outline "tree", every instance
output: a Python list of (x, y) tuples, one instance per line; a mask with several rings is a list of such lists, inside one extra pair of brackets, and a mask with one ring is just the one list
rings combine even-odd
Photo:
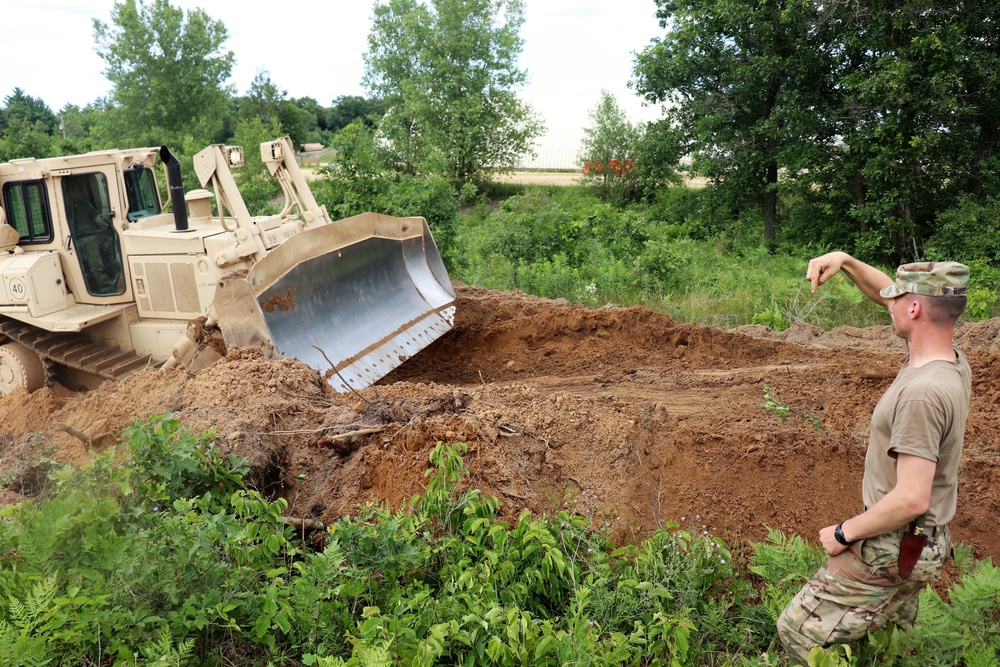
[(935, 232), (940, 213), (953, 206), (970, 204), (964, 195), (976, 197), (997, 192), (996, 158), (1000, 133), (1000, 9), (993, 3), (947, 3), (936, 0), (885, 0), (862, 5), (836, 4), (830, 8), (829, 22), (839, 26), (833, 46), (840, 55), (836, 74), (838, 99), (833, 116), (839, 119), (837, 131), (844, 139), (837, 158), (846, 164), (854, 199), (853, 215), (862, 234), (860, 241), (863, 254), (888, 257), (894, 261), (912, 261), (922, 256), (924, 241)]
[(272, 80), (268, 71), (262, 69), (257, 71), (246, 95), (236, 99), (239, 118), (243, 120), (258, 120), (265, 126), (272, 126), (278, 128), (276, 135), (286, 134), (291, 137), (294, 146), (300, 146), (308, 140), (309, 124), (315, 130), (315, 120), (310, 118), (310, 114), (292, 100), (286, 99), (287, 91), (281, 89)]
[(649, 101), (664, 104), (667, 118), (693, 162), (693, 168), (712, 179), (717, 194), (727, 200), (736, 215), (751, 201), (759, 205), (764, 224), (764, 238), (771, 244), (775, 239), (780, 165), (800, 150), (800, 144), (815, 131), (808, 116), (797, 111), (814, 104), (826, 85), (824, 54), (816, 42), (814, 5), (793, 0), (763, 3), (752, 0), (656, 0), (660, 25), (669, 31), (637, 55), (634, 70), (636, 87)]
[(277, 120), (266, 122), (255, 116), (238, 121), (232, 144), (245, 147), (244, 166), (234, 171), (234, 175), (241, 197), (253, 215), (273, 214), (279, 212), (272, 202), (280, 197), (282, 191), (279, 183), (272, 177), (263, 161), (258, 147), (265, 141), (270, 141), (282, 135), (281, 128)]
[(49, 107), (39, 98), (33, 98), (20, 88), (16, 88), (3, 101), (4, 105), (0, 113), (0, 160), (8, 160), (29, 157), (43, 158), (50, 156), (54, 143), (54, 134), (58, 126), (58, 120)]
[(51, 156), (53, 142), (53, 138), (41, 120), (31, 123), (22, 118), (14, 118), (8, 124), (0, 138), (0, 161), (29, 157), (42, 158)]
[(622, 202), (635, 197), (636, 176), (635, 161), (643, 133), (641, 126), (632, 123), (625, 112), (619, 107), (616, 98), (606, 90), (602, 90), (600, 101), (587, 113), (592, 124), (584, 129), (584, 135), (578, 159), (584, 166), (585, 181), (596, 183), (603, 196)]
[(430, 0), (429, 4), (415, 0), (380, 0), (375, 4), (373, 27), (369, 37), (369, 50), (365, 55), (365, 84), (374, 96), (383, 100), (388, 110), (378, 128), (394, 151), (397, 169), (411, 173), (438, 162), (443, 173), (456, 182), (484, 180), (492, 169), (511, 169), (521, 157), (532, 152), (532, 142), (544, 129), (531, 107), (517, 98), (515, 90), (526, 82), (527, 74), (515, 65), (524, 44), (519, 32), (524, 20), (523, 0)]
[(106, 62), (105, 75), (112, 84), (110, 116), (102, 127), (104, 142), (121, 142), (153, 145), (167, 141), (182, 142), (190, 136), (197, 143), (211, 140), (222, 126), (230, 91), (223, 84), (229, 78), (234, 60), (233, 52), (222, 49), (228, 33), (222, 22), (213, 19), (203, 10), (197, 9), (186, 12), (171, 5), (168, 0), (123, 0), (113, 5), (110, 26), (98, 20), (93, 23), (98, 55)]
[(279, 88), (271, 79), (269, 71), (258, 69), (245, 96), (240, 99), (240, 114), (245, 119), (257, 118), (265, 125), (278, 121), (281, 113), (281, 106), (287, 93)]
[(324, 129), (336, 132), (346, 127), (355, 120), (359, 119), (369, 125), (373, 124), (372, 117), (380, 118), (385, 115), (386, 106), (383, 100), (373, 98), (369, 99), (359, 96), (339, 96), (333, 100), (333, 106), (327, 110)]
[(713, 180), (709, 194), (739, 217), (751, 201), (760, 203), (766, 240), (773, 242), (781, 190), (814, 207), (809, 213), (795, 212), (800, 239), (849, 246), (868, 260), (890, 263), (922, 257), (924, 244), (935, 232), (940, 214), (954, 205), (971, 206), (976, 198), (1000, 194), (997, 176), (1000, 132), (1000, 4), (983, 2), (948, 3), (941, 0), (877, 0), (866, 2), (809, 3), (796, 0), (761, 3), (748, 0), (657, 0), (661, 24), (668, 32), (636, 57), (635, 84), (648, 100), (664, 103), (673, 138), (693, 160), (692, 167)]
[(55, 153), (61, 155), (69, 155), (83, 153), (93, 149), (91, 131), (99, 116), (103, 110), (94, 104), (89, 104), (83, 108), (68, 103), (58, 112), (59, 126), (59, 134), (56, 141), (57, 145)]
[(0, 134), (4, 133), (11, 122), (17, 119), (24, 121), (27, 125), (33, 127), (40, 122), (39, 130), (53, 135), (58, 127), (58, 120), (55, 115), (43, 100), (28, 95), (20, 87), (16, 87), (3, 101), (4, 107), (0, 114)]
[(318, 103), (314, 98), (307, 97), (293, 98), (287, 101), (287, 106), (296, 110), (303, 133), (303, 143), (307, 141), (318, 141), (322, 143), (327, 142), (322, 133), (324, 129), (327, 110)]

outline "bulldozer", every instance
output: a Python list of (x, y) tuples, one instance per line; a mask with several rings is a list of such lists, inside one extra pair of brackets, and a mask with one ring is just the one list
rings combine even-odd
[[(260, 144), (262, 162), (284, 192), (279, 214), (251, 216), (232, 172), (245, 164), (243, 147), (216, 144), (206, 148), (192, 158), (201, 187), (185, 193), (178, 159), (166, 147), (97, 151), (75, 156), (19, 159), (0, 164), (0, 396), (22, 387), (30, 391), (58, 382), (73, 389), (88, 389), (148, 367), (205, 368), (234, 347), (259, 347), (267, 358), (294, 357), (319, 370), (337, 392), (368, 387), (448, 331), (454, 323), (455, 292), (426, 220), (369, 213), (335, 221), (318, 205), (296, 160), (291, 139), (284, 137)], [(161, 195), (156, 161), (166, 176), (168, 198)]]

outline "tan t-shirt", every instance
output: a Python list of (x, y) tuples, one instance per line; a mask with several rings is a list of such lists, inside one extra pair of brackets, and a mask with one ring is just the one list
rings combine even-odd
[(952, 519), (956, 511), (957, 477), (971, 395), (971, 371), (965, 356), (955, 347), (956, 361), (933, 361), (916, 368), (904, 365), (889, 388), (879, 401), (873, 413), (863, 481), (863, 497), (866, 508), (872, 506), (896, 486), (896, 458), (899, 453), (918, 456), (937, 463), (933, 484), (931, 502), (926, 518), (927, 525), (945, 525)]

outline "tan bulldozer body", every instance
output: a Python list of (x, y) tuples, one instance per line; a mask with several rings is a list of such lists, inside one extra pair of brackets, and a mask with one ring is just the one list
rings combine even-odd
[[(217, 359), (227, 345), (260, 347), (270, 357), (295, 356), (319, 369), (338, 391), (368, 386), (447, 331), (454, 320), (454, 290), (424, 218), (397, 218), (370, 213), (332, 222), (324, 207), (318, 206), (296, 161), (288, 137), (260, 145), (263, 161), (285, 192), (283, 211), (273, 216), (254, 216), (247, 210), (230, 168), (242, 165), (242, 148), (213, 145), (194, 156), (194, 167), (203, 188), (184, 194), (178, 183), (170, 182), (174, 213), (164, 213), (156, 178), (158, 150), (150, 148), (96, 152), (70, 157), (16, 160), (0, 166), (0, 394), (25, 385), (30, 391), (56, 379), (72, 386), (88, 386), (152, 365), (202, 367)], [(159, 157), (168, 163), (174, 157), (161, 148)]]

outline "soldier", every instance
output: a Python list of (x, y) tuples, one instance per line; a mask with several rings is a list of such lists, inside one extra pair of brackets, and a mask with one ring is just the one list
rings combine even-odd
[(906, 629), (915, 622), (919, 592), (939, 575), (952, 547), (947, 525), (955, 514), (958, 470), (971, 394), (971, 371), (964, 356), (953, 343), (953, 328), (965, 305), (969, 267), (953, 262), (907, 264), (899, 267), (894, 281), (880, 271), (840, 251), (811, 259), (806, 273), (813, 292), (841, 269), (869, 298), (889, 308), (896, 334), (907, 342), (908, 358), (873, 412), (862, 487), (865, 511), (821, 529), (818, 537), (831, 557), (789, 603), (778, 621), (778, 634), (793, 664), (806, 664), (809, 651), (814, 647), (856, 641), (889, 622)]

